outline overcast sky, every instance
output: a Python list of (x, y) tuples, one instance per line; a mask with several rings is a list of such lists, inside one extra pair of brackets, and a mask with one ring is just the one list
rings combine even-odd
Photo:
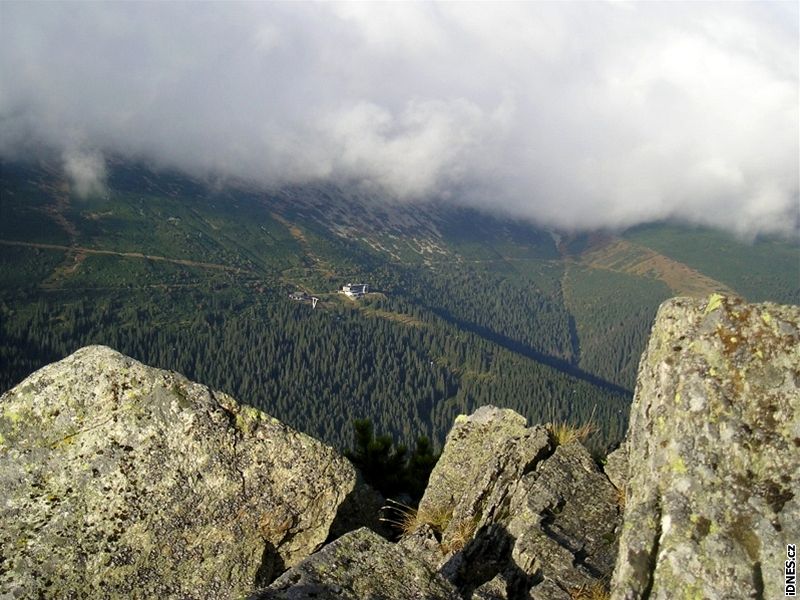
[(134, 157), (197, 174), (243, 177), (272, 185), (331, 179), (366, 187), (392, 203), (441, 198), (506, 212), (562, 228), (618, 227), (661, 218), (681, 218), (747, 233), (789, 231), (798, 224), (800, 20), (797, 2), (602, 2), (313, 4), (309, 3), (17, 3), (0, 1), (0, 153), (7, 158), (45, 146), (58, 152), (69, 175), (90, 192), (108, 154)]

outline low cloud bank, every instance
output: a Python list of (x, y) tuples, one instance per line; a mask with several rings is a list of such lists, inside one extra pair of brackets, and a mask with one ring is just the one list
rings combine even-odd
[(392, 203), (442, 198), (567, 229), (618, 227), (669, 217), (722, 227), (747, 235), (770, 232), (797, 235), (799, 222), (798, 7), (792, 3), (557, 3), (481, 4), (111, 3), (5, 3), (0, 8), (0, 154), (8, 159), (44, 146), (64, 153), (64, 171), (83, 194), (103, 190), (103, 151), (197, 174), (245, 178), (271, 186), (328, 179), (363, 186)]
[(106, 190), (106, 168), (105, 161), (102, 155), (95, 153), (88, 153), (80, 151), (64, 151), (62, 158), (63, 169), (70, 183), (72, 190), (81, 198), (86, 198), (90, 196), (104, 194)]

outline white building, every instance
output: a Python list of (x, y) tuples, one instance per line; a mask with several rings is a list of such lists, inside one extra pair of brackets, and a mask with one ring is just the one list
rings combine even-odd
[(368, 291), (368, 284), (358, 284), (348, 283), (342, 287), (341, 293), (343, 293), (351, 298), (359, 298), (365, 295)]

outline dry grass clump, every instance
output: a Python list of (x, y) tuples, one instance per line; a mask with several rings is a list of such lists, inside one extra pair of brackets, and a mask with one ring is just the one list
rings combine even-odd
[(583, 442), (587, 440), (591, 435), (595, 433), (599, 428), (591, 421), (579, 426), (563, 422), (548, 424), (548, 431), (553, 441), (557, 445), (564, 445), (576, 440)]
[(418, 527), (417, 518), (417, 510), (402, 503), (389, 499), (387, 505), (383, 506), (381, 510), (385, 516), (381, 516), (379, 520), (388, 524), (393, 528), (399, 531), (403, 536), (413, 532)]
[(441, 548), (444, 555), (453, 552), (457, 552), (464, 548), (468, 542), (472, 539), (475, 533), (479, 519), (478, 517), (473, 517), (460, 520), (453, 529), (446, 542), (443, 541)]
[(436, 506), (431, 508), (425, 508), (417, 512), (417, 518), (420, 524), (428, 524), (436, 533), (442, 533), (448, 526), (452, 518), (452, 514), (453, 508), (446, 506)]
[(431, 508), (416, 509), (397, 501), (389, 499), (383, 509), (388, 516), (379, 519), (395, 528), (403, 535), (411, 534), (424, 524), (429, 525), (437, 534), (441, 534), (447, 527), (452, 517), (452, 507), (440, 507), (436, 506)]
[(577, 440), (583, 443), (595, 433), (600, 430), (594, 419), (595, 410), (593, 409), (589, 418), (583, 425), (577, 425), (562, 421), (557, 421), (553, 418), (546, 426), (549, 434), (553, 442), (557, 445), (563, 445)]
[(617, 493), (616, 499), (618, 507), (620, 512), (624, 512), (626, 506), (626, 502), (627, 486), (623, 485), (622, 487), (616, 489), (616, 495)]
[(569, 593), (571, 600), (610, 600), (610, 591), (604, 583), (600, 582), (594, 582), (594, 583), (573, 588), (569, 591)]
[[(403, 536), (411, 534), (423, 525), (431, 526), (438, 539), (451, 524), (453, 508), (448, 506), (423, 507), (422, 509), (415, 509), (395, 500), (390, 499), (383, 509), (387, 516), (380, 519), (394, 528)], [(479, 516), (458, 520), (454, 527), (450, 527), (446, 540), (442, 540), (440, 548), (443, 554), (460, 551), (474, 537), (479, 520)]]

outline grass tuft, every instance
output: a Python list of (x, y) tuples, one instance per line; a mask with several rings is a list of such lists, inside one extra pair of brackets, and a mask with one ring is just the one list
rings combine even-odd
[(457, 552), (464, 548), (469, 541), (473, 538), (479, 521), (479, 517), (473, 517), (459, 521), (446, 542), (442, 544), (442, 550), (443, 554), (448, 554), (452, 552)]
[(626, 506), (626, 502), (627, 486), (623, 485), (622, 487), (616, 489), (617, 497), (616, 495), (617, 504), (621, 513), (623, 513)]
[(429, 525), (436, 534), (441, 534), (447, 527), (452, 517), (452, 507), (437, 507), (418, 509), (388, 498), (388, 504), (383, 507), (384, 514), (390, 515), (379, 519), (399, 531), (401, 535), (411, 534), (424, 524)]
[(600, 430), (594, 419), (595, 410), (593, 409), (588, 421), (581, 425), (572, 424), (565, 421), (557, 421), (554, 419), (546, 426), (551, 439), (555, 445), (563, 445), (577, 440), (583, 443)]
[(594, 583), (574, 588), (569, 591), (570, 599), (573, 600), (610, 600), (610, 591), (604, 583), (600, 582), (594, 582)]

